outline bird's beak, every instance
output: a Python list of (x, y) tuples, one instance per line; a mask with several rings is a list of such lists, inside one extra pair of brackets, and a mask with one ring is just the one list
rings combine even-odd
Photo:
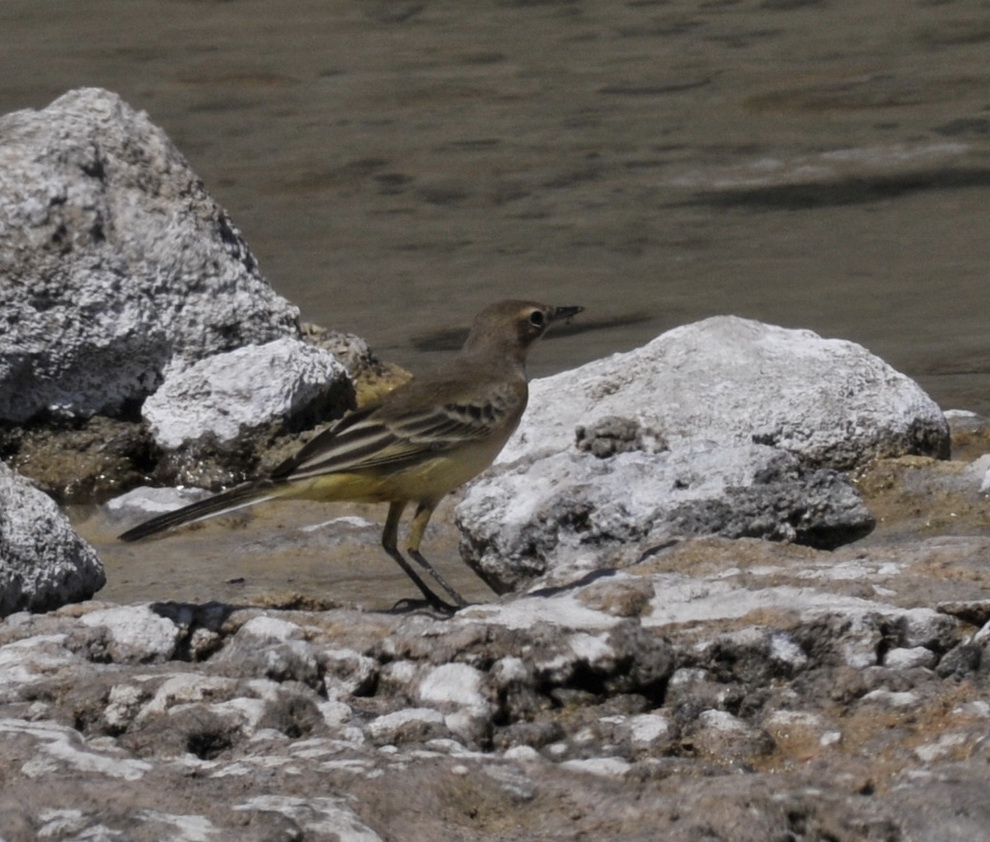
[(567, 306), (563, 307), (555, 307), (550, 317), (550, 321), (553, 322), (564, 321), (578, 314), (584, 310), (584, 308), (580, 306)]

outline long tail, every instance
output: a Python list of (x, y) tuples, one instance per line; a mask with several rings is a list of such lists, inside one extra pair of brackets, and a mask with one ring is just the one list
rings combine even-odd
[(214, 496), (152, 518), (125, 532), (118, 539), (127, 542), (134, 541), (183, 524), (195, 522), (262, 502), (279, 496), (278, 489), (282, 484), (269, 481), (247, 483)]

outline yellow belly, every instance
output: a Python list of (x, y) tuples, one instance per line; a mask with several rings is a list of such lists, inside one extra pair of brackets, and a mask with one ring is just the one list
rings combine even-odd
[(388, 502), (397, 500), (435, 503), (448, 493), (467, 482), (489, 466), (504, 444), (506, 438), (467, 444), (454, 450), (436, 455), (399, 469), (370, 469), (355, 473), (334, 473), (287, 484), (279, 494), (280, 497), (325, 501)]

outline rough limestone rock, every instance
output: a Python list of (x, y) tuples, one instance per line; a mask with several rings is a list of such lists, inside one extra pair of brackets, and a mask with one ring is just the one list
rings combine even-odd
[(808, 330), (792, 330), (735, 317), (716, 317), (671, 330), (639, 349), (612, 356), (531, 384), (529, 410), (497, 461), (505, 464), (539, 452), (568, 450), (579, 426), (589, 427), (610, 416), (627, 417), (674, 448), (691, 441), (709, 441), (727, 445), (760, 443), (797, 453), (805, 464), (847, 469), (881, 457), (908, 453), (948, 457), (949, 428), (940, 410), (918, 385), (854, 342), (822, 338)]
[(719, 534), (728, 537), (758, 537), (832, 548), (868, 534), (875, 522), (848, 481), (837, 472), (883, 457), (910, 454), (948, 456), (950, 430), (940, 410), (915, 383), (857, 345), (732, 317), (717, 317), (670, 331), (638, 350), (604, 359), (532, 384), (529, 410), (492, 470), (472, 486), (457, 509), (462, 557), (499, 593), (579, 557), (586, 570), (629, 564), (672, 538), (687, 535)]
[(206, 356), (245, 345), (298, 336), (297, 309), (274, 292), (261, 275), (245, 241), (165, 134), (114, 94), (98, 89), (79, 89), (66, 94), (44, 109), (19, 111), (0, 118), (0, 292), (3, 329), (0, 333), (0, 419), (22, 422), (44, 412), (74, 416), (113, 412), (152, 393), (167, 375)]
[(218, 603), (84, 604), (41, 615), (18, 613), (0, 624), (0, 802), (4, 839), (332, 840), (446, 839), (548, 842), (565, 838), (749, 842), (772, 840), (968, 840), (985, 838), (988, 807), (990, 584), (978, 575), (990, 538), (937, 535), (831, 552), (754, 540), (690, 539), (623, 570), (463, 610), (452, 618), (353, 610), (291, 611)]
[(0, 462), (0, 617), (22, 610), (47, 611), (72, 602), (88, 599), (106, 583), (103, 566), (93, 549), (74, 532), (69, 523), (52, 500)]
[(144, 402), (142, 412), (158, 445), (167, 450), (174, 450), (209, 436), (212, 442), (230, 442), (248, 431), (269, 425), (281, 419), (319, 418), (346, 401), (343, 396), (349, 393), (350, 380), (344, 367), (332, 353), (291, 338), (285, 338), (261, 345), (252, 345), (212, 356), (168, 377), (160, 388)]
[(507, 592), (554, 567), (577, 565), (589, 569), (627, 565), (676, 536), (709, 534), (782, 540), (828, 548), (862, 537), (874, 527), (874, 519), (845, 478), (833, 470), (805, 468), (792, 453), (761, 445), (717, 446), (698, 444), (663, 453), (623, 452), (606, 459), (576, 449), (528, 462), (524, 460), (474, 484), (456, 510), (463, 558), (499, 593)]

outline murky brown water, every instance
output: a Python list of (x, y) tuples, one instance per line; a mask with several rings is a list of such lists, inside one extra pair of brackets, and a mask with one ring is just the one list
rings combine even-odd
[(981, 0), (709, 0), (406, 2), (402, 0), (230, 0), (104, 0), (97, 6), (65, 0), (4, 0), (0, 111), (43, 106), (68, 88), (95, 84), (115, 90), (165, 128), (246, 234), (270, 281), (316, 322), (358, 332), (387, 356), (415, 369), (428, 363), (433, 331), (464, 325), (475, 311), (495, 297), (520, 296), (587, 305), (586, 331), (548, 344), (534, 356), (536, 375), (641, 344), (666, 328), (716, 313), (735, 313), (860, 341), (921, 381), (943, 405), (990, 411), (987, 283), (990, 258), (990, 7)]
[[(990, 346), (987, 295), (990, 243), (990, 7), (982, 0), (715, 0), (539, 1), (204, 0), (4, 0), (0, 41), (0, 111), (43, 106), (69, 88), (94, 84), (114, 90), (165, 128), (244, 232), (270, 281), (312, 321), (361, 334), (387, 358), (419, 370), (480, 307), (498, 297), (522, 296), (588, 307), (575, 331), (536, 350), (531, 369), (538, 375), (642, 344), (669, 327), (717, 313), (733, 313), (859, 341), (922, 383), (941, 405), (990, 413)], [(138, 557), (176, 581), (169, 561), (146, 549), (137, 557), (107, 549), (116, 572)], [(226, 575), (213, 571), (204, 586), (213, 599), (237, 596), (213, 591)]]

